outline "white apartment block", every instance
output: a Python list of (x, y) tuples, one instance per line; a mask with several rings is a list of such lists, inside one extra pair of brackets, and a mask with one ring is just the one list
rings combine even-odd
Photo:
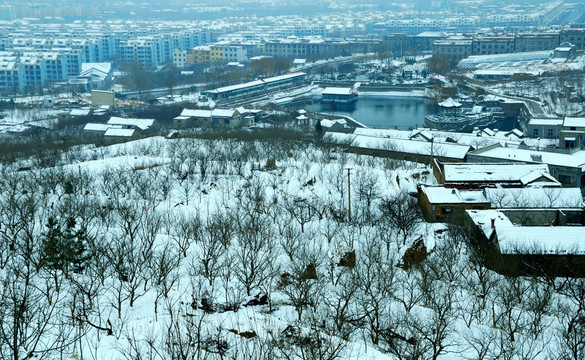
[(184, 68), (187, 64), (187, 56), (188, 54), (187, 50), (183, 50), (176, 48), (173, 53), (173, 64), (178, 68)]
[(19, 89), (20, 85), (20, 68), (15, 61), (0, 61), (0, 89), (9, 89), (13, 91)]
[(224, 49), (224, 59), (228, 62), (244, 62), (248, 60), (247, 52), (246, 48), (245, 50), (242, 46), (225, 46)]

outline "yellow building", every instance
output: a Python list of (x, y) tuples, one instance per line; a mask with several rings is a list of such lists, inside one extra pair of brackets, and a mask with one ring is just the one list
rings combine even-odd
[[(193, 54), (192, 61), (194, 63), (201, 64), (205, 64), (212, 63), (224, 60), (224, 51), (223, 47), (217, 46), (199, 46), (192, 49), (192, 56)], [(187, 62), (192, 59), (189, 56)]]

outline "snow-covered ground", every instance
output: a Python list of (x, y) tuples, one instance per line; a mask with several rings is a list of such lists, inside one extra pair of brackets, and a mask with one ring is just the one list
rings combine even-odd
[(20, 132), (26, 130), (32, 126), (49, 128), (57, 122), (57, 116), (62, 110), (49, 109), (45, 108), (23, 109), (14, 108), (16, 109), (5, 109), (0, 113), (4, 116), (0, 120), (0, 133), (13, 132)]
[[(552, 280), (504, 278), (475, 263), (463, 237), (441, 224), (426, 224), (411, 210), (416, 201), (410, 195), (418, 183), (433, 184), (434, 179), (425, 165), (346, 153), (342, 148), (315, 145), (308, 137), (261, 130), (263, 135), (244, 141), (152, 138), (100, 148), (78, 147), (59, 155), (57, 167), (16, 171), (34, 160), (2, 166), (0, 214), (0, 358), (25, 357), (103, 359), (329, 359), (481, 358), (537, 359), (560, 356), (585, 330), (577, 320), (583, 316), (582, 298), (571, 293), (583, 288), (583, 282)], [(584, 354), (579, 341), (577, 354)]]

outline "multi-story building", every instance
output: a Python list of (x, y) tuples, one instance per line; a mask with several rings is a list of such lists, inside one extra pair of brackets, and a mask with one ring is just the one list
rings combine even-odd
[(13, 61), (0, 61), (0, 91), (5, 90), (12, 92), (14, 92), (19, 89), (20, 85), (20, 67), (15, 58)]
[(472, 49), (472, 55), (483, 55), (500, 54), (511, 53), (515, 51), (514, 44), (515, 37), (511, 36), (487, 36), (483, 37), (480, 37), (473, 40)]
[(560, 32), (559, 37), (559, 44), (566, 42), (575, 45), (576, 50), (585, 50), (585, 29), (567, 29)]
[(224, 48), (221, 46), (199, 46), (192, 49), (193, 61), (198, 64), (207, 64), (212, 63), (219, 62), (224, 60)]
[(46, 72), (45, 77), (46, 81), (50, 82), (54, 82), (63, 80), (67, 78), (68, 70), (67, 62), (63, 53), (54, 52), (52, 53), (40, 53), (36, 55), (42, 57), (45, 63), (45, 70)]
[(157, 67), (163, 63), (167, 59), (162, 56), (161, 45), (157, 38), (150, 37), (148, 38), (130, 40), (125, 40), (120, 42), (120, 53), (122, 61), (129, 63), (134, 63), (148, 69)]
[(287, 40), (277, 41), (269, 41), (264, 44), (264, 55), (269, 56), (289, 58), (299, 58), (333, 56), (341, 54), (344, 48), (348, 48), (348, 42), (331, 42), (320, 39), (304, 40), (300, 39), (296, 41)]
[[(188, 63), (188, 54), (187, 50), (183, 50), (176, 48), (173, 53), (173, 64), (178, 68), (184, 68)], [(193, 56), (191, 56), (191, 59), (190, 63), (193, 63)]]
[(248, 60), (247, 51), (241, 46), (228, 46), (230, 45), (223, 47), (223, 56), (225, 61), (230, 62), (244, 62)]
[(473, 40), (468, 38), (460, 37), (454, 37), (442, 40), (438, 40), (433, 43), (433, 55), (437, 56), (441, 56), (452, 57), (461, 59), (469, 56), (473, 54)]
[(548, 50), (552, 50), (556, 48), (559, 44), (559, 33), (527, 33), (525, 34), (520, 34), (516, 36), (514, 42), (515, 42), (514, 49), (515, 52), (527, 52)]
[(45, 61), (41, 57), (33, 56), (23, 56), (19, 58), (21, 68), (19, 80), (20, 84), (20, 89), (33, 88), (38, 88), (44, 86), (46, 81), (46, 65)]

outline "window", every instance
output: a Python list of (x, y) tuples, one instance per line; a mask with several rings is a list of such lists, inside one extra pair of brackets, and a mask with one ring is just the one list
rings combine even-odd
[(533, 132), (533, 137), (537, 137), (539, 136), (539, 132), (538, 129), (534, 129)]
[(432, 204), (434, 205), (431, 205), (431, 209), (433, 212), (436, 211), (436, 205)]
[(452, 210), (451, 206), (445, 206), (441, 207), (441, 209), (442, 213), (446, 214), (450, 214), (452, 211)]
[(554, 130), (552, 129), (548, 129), (547, 134), (548, 137), (553, 137), (554, 135)]
[(570, 130), (574, 131), (575, 129), (576, 131), (576, 127), (570, 127)]

